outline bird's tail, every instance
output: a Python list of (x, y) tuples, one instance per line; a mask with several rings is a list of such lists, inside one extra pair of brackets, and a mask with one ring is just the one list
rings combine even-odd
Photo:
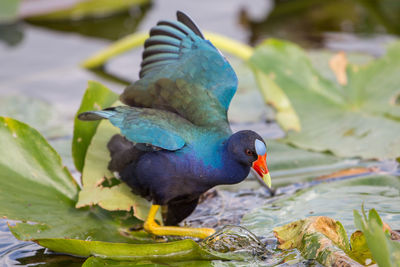
[(116, 133), (110, 140), (107, 145), (107, 147), (110, 152), (111, 160), (108, 166), (109, 170), (114, 171), (120, 172), (131, 163), (136, 161), (140, 156), (140, 155), (144, 153), (140, 151), (135, 148), (134, 144), (122, 136)]
[(90, 111), (81, 113), (78, 115), (78, 119), (85, 121), (91, 121), (95, 120), (108, 119), (117, 113), (117, 112), (114, 107), (113, 109), (111, 106), (111, 108), (107, 108), (103, 110), (99, 111)]

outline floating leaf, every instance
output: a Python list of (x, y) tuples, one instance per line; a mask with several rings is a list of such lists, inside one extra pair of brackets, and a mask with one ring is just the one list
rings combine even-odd
[(126, 266), (135, 267), (153, 267), (172, 266), (181, 267), (179, 266), (186, 267), (209, 267), (216, 266), (210, 261), (194, 261), (172, 262), (167, 261), (169, 262), (167, 264), (153, 263), (138, 263), (130, 261), (118, 261), (106, 259), (104, 259), (97, 257), (91, 257), (86, 260), (82, 266), (83, 267), (96, 267), (100, 266), (117, 267), (121, 266), (122, 267)]
[(8, 22), (12, 22), (16, 20), (17, 20), (17, 16), (18, 10), (20, 4), (20, 0), (2, 0), (0, 3), (0, 23)]
[(347, 85), (347, 79), (346, 68), (348, 63), (346, 55), (343, 51), (341, 51), (332, 57), (330, 61), (329, 60), (329, 65), (336, 77), (337, 81), (340, 85)]
[(139, 5), (150, 2), (148, 0), (82, 0), (84, 1), (79, 1), (74, 5), (67, 8), (38, 15), (32, 16), (28, 19), (33, 20), (68, 20), (66, 19), (76, 20), (83, 19), (87, 17), (102, 17), (117, 13), (127, 9), (134, 5)]
[[(98, 209), (75, 209), (75, 204), (79, 188), (67, 169), (63, 166), (60, 157), (39, 133), (25, 124), (9, 118), (0, 117), (0, 216), (4, 216), (9, 219), (24, 221), (11, 227), (11, 231), (19, 240), (39, 240), (45, 238), (70, 238), (86, 240), (97, 240), (115, 242), (136, 242), (133, 237), (126, 237), (127, 229), (135, 223), (134, 219), (126, 213), (108, 213)], [(125, 221), (129, 226), (124, 225)]]
[(352, 249), (350, 254), (352, 258), (353, 258), (359, 262), (368, 265), (375, 263), (372, 259), (372, 255), (371, 252), (368, 247), (364, 234), (360, 231), (357, 231), (352, 234), (350, 239), (351, 247)]
[[(151, 203), (143, 198), (132, 193), (130, 188), (124, 183), (120, 183), (111, 187), (106, 187), (102, 186), (103, 180), (113, 178), (114, 176), (108, 169), (108, 164), (110, 160), (110, 156), (107, 147), (108, 142), (114, 134), (118, 134), (120, 132), (118, 128), (114, 127), (107, 119), (100, 122), (100, 123), (95, 134), (92, 139), (86, 154), (85, 163), (82, 174), (82, 189), (79, 193), (79, 200), (76, 204), (77, 208), (96, 204), (105, 209), (110, 210), (122, 210), (129, 211), (133, 208), (135, 216), (141, 220), (145, 219), (150, 208)], [(161, 219), (160, 214), (157, 219)]]
[(339, 218), (345, 229), (351, 233), (355, 231), (353, 215), (353, 210), (358, 208), (364, 203), (369, 206), (374, 206), (379, 212), (382, 218), (395, 229), (400, 228), (400, 206), (396, 203), (400, 203), (399, 189), (400, 191), (400, 181), (398, 177), (387, 175), (374, 175), (338, 181), (331, 183), (323, 183), (300, 191), (293, 195), (282, 197), (271, 203), (266, 204), (253, 210), (252, 212), (245, 214), (242, 220), (242, 225), (257, 235), (271, 237), (270, 229), (290, 223), (296, 220), (300, 220), (310, 216), (325, 216), (333, 218)]
[(300, 131), (301, 127), (298, 116), (294, 110), (292, 106), (290, 101), (281, 88), (275, 84), (273, 75), (271, 78), (257, 68), (254, 68), (254, 73), (258, 83), (259, 88), (264, 98), (265, 103), (269, 104), (276, 109), (276, 120), (282, 128), (286, 131), (292, 130), (296, 131)]
[(309, 259), (315, 259), (320, 263), (326, 266), (343, 266), (340, 264), (346, 264), (346, 266), (362, 266), (349, 257), (346, 253), (350, 251), (350, 247), (347, 235), (341, 223), (328, 217), (320, 216), (318, 217), (311, 217), (282, 226), (274, 228), (274, 233), (280, 243), (279, 248), (286, 249), (296, 248), (300, 250), (304, 258)]
[(359, 66), (353, 65), (347, 68), (348, 85), (342, 86), (325, 78), (313, 67), (305, 53), (296, 45), (277, 40), (268, 40), (259, 45), (250, 60), (252, 64), (269, 77), (285, 92), (299, 117), (302, 129), (299, 133), (290, 132), (285, 140), (299, 147), (319, 151), (324, 151), (328, 150), (339, 156), (347, 157), (380, 158), (394, 158), (400, 155), (400, 136), (396, 133), (400, 131), (400, 107), (390, 104), (394, 95), (398, 94), (400, 80), (400, 42), (389, 48), (387, 55), (365, 66)]
[[(74, 160), (75, 166), (79, 172), (83, 170), (84, 161), (88, 147), (100, 121), (94, 121), (88, 122), (80, 121), (75, 115), (74, 126), (74, 132), (72, 144), (72, 155)], [(88, 84), (88, 88), (85, 93), (82, 100), (81, 105), (77, 113), (78, 114), (86, 111), (93, 110), (98, 110), (109, 107), (111, 105), (118, 99), (118, 95), (99, 83), (91, 81)]]
[(142, 261), (177, 261), (200, 260), (221, 259), (221, 257), (214, 256), (204, 250), (194, 241), (190, 239), (164, 243), (144, 244), (113, 243), (109, 242), (93, 241), (70, 239), (40, 239), (38, 244), (56, 251), (60, 251), (74, 255), (86, 257), (94, 255), (103, 258), (115, 260)]

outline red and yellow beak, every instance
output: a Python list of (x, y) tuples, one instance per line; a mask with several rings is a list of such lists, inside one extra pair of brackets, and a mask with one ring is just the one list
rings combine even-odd
[(267, 153), (263, 154), (265, 155), (258, 155), (258, 159), (255, 161), (253, 163), (252, 167), (256, 172), (262, 179), (269, 188), (271, 188), (271, 179), (267, 165), (266, 159), (267, 155)]

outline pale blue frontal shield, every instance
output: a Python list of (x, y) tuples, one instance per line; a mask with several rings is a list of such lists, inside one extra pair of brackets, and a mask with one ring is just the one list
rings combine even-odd
[(267, 151), (264, 142), (261, 141), (257, 139), (255, 141), (255, 147), (257, 155), (261, 156), (265, 155)]

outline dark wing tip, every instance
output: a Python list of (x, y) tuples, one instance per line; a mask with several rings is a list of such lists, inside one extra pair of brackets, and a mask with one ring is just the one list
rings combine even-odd
[(188, 15), (183, 12), (178, 10), (177, 13), (177, 20), (182, 23), (186, 25), (188, 27), (197, 35), (203, 39), (205, 39), (202, 33), (199, 28), (196, 24)]
[(91, 121), (103, 119), (104, 118), (90, 111), (89, 112), (85, 112), (81, 113), (77, 116), (78, 119), (82, 121)]

